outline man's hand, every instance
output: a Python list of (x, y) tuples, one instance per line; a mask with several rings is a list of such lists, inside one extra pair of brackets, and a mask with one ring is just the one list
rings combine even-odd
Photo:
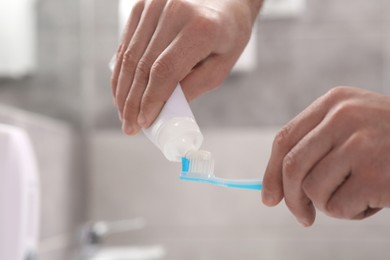
[(305, 226), (311, 226), (315, 219), (315, 209), (321, 210), (332, 217), (350, 219), (361, 219), (369, 216), (390, 205), (390, 97), (360, 89), (347, 87), (337, 87), (322, 96), (290, 122), (279, 132), (275, 139), (270, 160), (266, 170), (262, 195), (264, 203), (269, 206), (273, 206), (277, 204), (284, 198), (289, 209), (299, 222)]
[(112, 91), (118, 111), (123, 123), (123, 130), (128, 134), (136, 134), (141, 127), (146, 128), (152, 123), (171, 94), (176, 86), (180, 82), (187, 99), (190, 100), (220, 85), (224, 80), (239, 57), (250, 37), (252, 25), (262, 2), (261, 0), (138, 0), (133, 8), (117, 53), (117, 59), (112, 77)]

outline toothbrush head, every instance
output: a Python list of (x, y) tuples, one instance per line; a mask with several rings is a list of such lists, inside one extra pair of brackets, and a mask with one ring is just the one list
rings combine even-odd
[(202, 150), (197, 151), (191, 151), (187, 153), (185, 157), (182, 158), (182, 176), (199, 178), (208, 179), (214, 177), (214, 158), (212, 157), (210, 152)]
[(214, 160), (212, 157), (210, 152), (200, 150), (202, 151), (192, 151), (186, 154), (186, 156), (182, 158), (182, 170), (180, 176), (180, 180), (192, 181), (206, 183), (227, 187), (234, 188), (240, 188), (254, 190), (261, 190), (262, 187), (261, 180), (235, 180), (219, 178), (214, 175)]

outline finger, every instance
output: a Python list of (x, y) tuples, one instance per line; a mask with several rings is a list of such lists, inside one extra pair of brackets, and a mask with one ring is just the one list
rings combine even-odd
[(330, 91), (325, 95), (321, 97), (314, 102), (279, 131), (274, 140), (270, 159), (266, 169), (263, 181), (262, 199), (264, 204), (271, 206), (278, 204), (282, 199), (284, 195), (283, 189), (282, 170), (283, 160), (287, 153), (309, 132), (322, 121), (333, 105), (351, 93), (351, 89), (347, 88), (337, 88)]
[(345, 181), (349, 176), (351, 171), (349, 155), (343, 147), (338, 147), (329, 152), (327, 156), (317, 163), (303, 181), (302, 186), (305, 193), (317, 208), (326, 213), (327, 211), (327, 204), (330, 198), (335, 192)]
[(138, 1), (133, 7), (130, 14), (128, 21), (125, 28), (125, 31), (122, 37), (121, 43), (118, 49), (116, 54), (116, 58), (111, 80), (112, 92), (115, 99), (116, 95), (118, 83), (118, 80), (121, 69), (123, 57), (125, 51), (138, 25), (142, 12), (144, 8), (144, 1)]
[(123, 118), (123, 111), (124, 105), (134, 78), (135, 70), (137, 66), (140, 59), (145, 51), (156, 28), (161, 12), (162, 12), (165, 1), (150, 1), (148, 5), (144, 9), (138, 26), (123, 56), (118, 85), (116, 96), (116, 100), (118, 109)]
[(383, 202), (383, 196), (380, 192), (387, 189), (385, 182), (381, 181), (378, 181), (378, 167), (372, 167), (373, 163), (371, 160), (367, 160), (367, 156), (365, 153), (367, 145), (372, 143), (366, 137), (355, 133), (349, 137), (343, 146), (343, 154), (351, 156), (348, 159), (350, 167), (350, 175), (345, 180), (332, 194), (326, 204), (326, 213), (334, 217), (349, 219), (360, 219), (365, 218), (374, 214), (387, 204)]
[(233, 66), (234, 62), (224, 56), (220, 55), (211, 55), (208, 57), (194, 68), (180, 83), (187, 99), (190, 101), (205, 93), (214, 89), (222, 84), (229, 72)]
[(304, 179), (310, 171), (320, 160), (326, 156), (331, 149), (334, 142), (333, 130), (329, 128), (325, 121), (323, 121), (300, 140), (287, 154), (283, 160), (282, 170), (284, 195), (286, 204), (297, 220), (305, 226), (309, 226), (314, 222), (315, 216), (315, 210), (312, 203), (303, 190), (302, 185)]
[(181, 21), (170, 17), (170, 11), (167, 9), (171, 8), (168, 4), (165, 8), (161, 18), (147, 48), (138, 63), (133, 81), (123, 109), (123, 116), (125, 120), (123, 124), (123, 131), (129, 134), (135, 134), (134, 129), (139, 129), (138, 122), (137, 122), (139, 113), (141, 100), (149, 80), (151, 68), (158, 57), (167, 47), (174, 40), (175, 36), (179, 33), (181, 25)]
[(270, 159), (267, 166), (263, 179), (262, 199), (265, 204), (269, 206), (273, 206), (279, 203), (284, 196), (282, 176), (283, 160), (286, 154), (297, 144), (300, 139), (321, 122), (327, 112), (327, 104), (324, 104), (321, 98), (316, 101), (280, 130), (274, 140)]
[(141, 101), (141, 110), (139, 122), (143, 127), (148, 127), (154, 120), (160, 112), (162, 107), (177, 85), (184, 77), (190, 73), (194, 66), (204, 59), (209, 56), (213, 47), (213, 43), (208, 37), (212, 36), (193, 38), (194, 30), (190, 27), (182, 30), (172, 43), (164, 51), (157, 59), (152, 67), (148, 84)]
[(349, 178), (336, 190), (329, 200), (326, 207), (327, 211), (327, 214), (334, 217), (348, 219), (360, 219), (367, 215), (371, 215), (372, 211), (369, 206), (368, 199), (371, 194), (369, 190), (364, 184), (364, 183), (358, 176), (351, 174)]

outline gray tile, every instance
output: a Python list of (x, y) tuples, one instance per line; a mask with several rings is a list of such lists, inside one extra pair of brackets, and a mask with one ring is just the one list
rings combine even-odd
[(66, 120), (74, 124), (78, 124), (81, 120), (79, 117), (79, 112), (82, 104), (80, 82), (80, 40), (79, 1), (38, 1), (36, 5), (38, 22), (37, 68), (35, 73), (29, 77), (19, 80), (0, 83), (0, 102), (22, 108), (31, 111)]
[(118, 12), (118, 8), (119, 0), (111, 1), (113, 0), (98, 0), (94, 1), (95, 23), (95, 28), (96, 32), (100, 35), (115, 35), (116, 40), (118, 38), (119, 28), (118, 21), (119, 23)]
[(2, 86), (0, 91), (2, 94), (0, 98), (0, 102), (18, 107), (41, 114), (66, 120), (75, 124), (81, 121), (79, 112), (81, 107), (82, 101), (80, 82), (80, 62), (79, 58), (80, 52), (79, 48), (80, 44), (78, 39), (73, 37), (69, 38), (67, 36), (63, 37), (61, 35), (57, 38), (47, 37), (42, 37), (39, 42), (39, 50), (38, 69), (36, 74), (24, 79), (16, 81), (10, 81)]
[(80, 1), (72, 0), (68, 1), (52, 0), (41, 0), (37, 2), (38, 21), (39, 30), (47, 32), (56, 33), (60, 31), (63, 33), (76, 35), (79, 33), (80, 23)]
[(346, 22), (350, 21), (368, 23), (381, 26), (383, 21), (388, 18), (388, 11), (390, 7), (387, 0), (366, 1), (364, 0), (333, 0), (327, 1), (316, 0), (312, 1), (307, 1), (307, 7), (308, 11), (305, 18), (307, 18), (315, 22), (324, 22), (333, 21)]
[(285, 101), (291, 104), (290, 111), (296, 112), (300, 110), (331, 88), (339, 85), (354, 86), (380, 92), (383, 91), (382, 79), (383, 77), (384, 55), (382, 48), (384, 37), (380, 36), (368, 36), (342, 37), (330, 35), (326, 35), (317, 38), (305, 37), (295, 39), (294, 45), (292, 47), (294, 51), (294, 64), (292, 69), (295, 78), (288, 88), (290, 99)]

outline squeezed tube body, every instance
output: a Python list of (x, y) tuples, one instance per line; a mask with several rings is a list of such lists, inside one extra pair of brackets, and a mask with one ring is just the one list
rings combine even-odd
[[(198, 151), (203, 141), (203, 136), (201, 132), (183, 92), (179, 84), (165, 104), (160, 113), (151, 126), (143, 131), (147, 138), (158, 147), (169, 161), (180, 162), (182, 157), (183, 157), (190, 151)], [(114, 55), (109, 64), (110, 71), (113, 71), (115, 65), (116, 55)]]
[(189, 151), (197, 151), (203, 143), (203, 136), (196, 121), (189, 105), (185, 97), (180, 85), (178, 85), (166, 103), (158, 116), (150, 127), (146, 129), (143, 129), (144, 134), (160, 149), (166, 158), (170, 161), (180, 162), (182, 157), (184, 157)]

